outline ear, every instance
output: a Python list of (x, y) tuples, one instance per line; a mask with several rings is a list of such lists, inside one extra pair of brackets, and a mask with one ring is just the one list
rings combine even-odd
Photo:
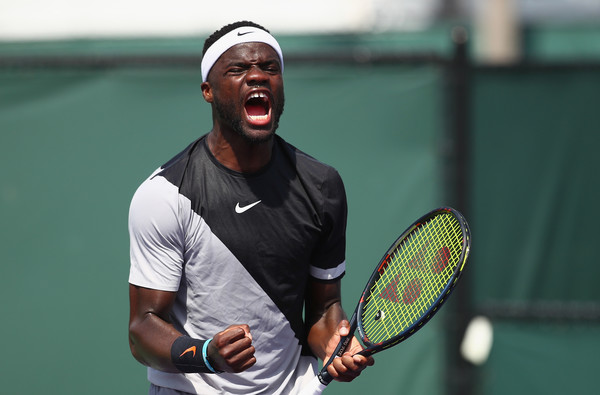
[(212, 88), (208, 82), (204, 82), (201, 84), (201, 88), (204, 99), (206, 102), (211, 103), (213, 102), (213, 97)]

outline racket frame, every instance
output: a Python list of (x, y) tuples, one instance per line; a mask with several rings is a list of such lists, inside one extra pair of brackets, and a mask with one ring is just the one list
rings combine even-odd
[[(440, 207), (424, 215), (417, 220), (402, 233), (390, 247), (379, 262), (376, 268), (364, 289), (355, 312), (357, 325), (361, 341), (366, 348), (358, 353), (365, 356), (372, 355), (395, 345), (407, 339), (416, 332), (434, 316), (455, 288), (461, 275), (470, 251), (470, 247), (471, 239), (469, 226), (461, 213), (450, 207)], [(397, 335), (389, 339), (379, 343), (371, 343), (367, 338), (360, 318), (373, 286), (383, 273), (380, 269), (385, 265), (389, 257), (398, 246), (403, 243), (410, 234), (429, 220), (439, 214), (444, 212), (453, 215), (456, 219), (461, 228), (461, 232), (463, 236), (461, 252), (458, 262), (444, 289), (425, 313), (415, 322)]]
[[(324, 385), (329, 384), (333, 379), (326, 369), (332, 362), (335, 356), (341, 357), (354, 336), (356, 329), (358, 329), (361, 341), (365, 348), (357, 354), (369, 356), (398, 344), (407, 339), (415, 333), (422, 327), (437, 313), (454, 289), (461, 275), (470, 252), (471, 237), (468, 224), (460, 212), (450, 207), (445, 206), (433, 210), (418, 219), (404, 231), (388, 249), (377, 265), (365, 287), (349, 322), (350, 326), (348, 335), (341, 338), (331, 357), (318, 374), (319, 381)], [(394, 337), (379, 343), (372, 343), (367, 340), (360, 318), (366, 301), (370, 294), (372, 286), (382, 274), (380, 270), (392, 253), (414, 230), (442, 212), (449, 213), (457, 219), (463, 235), (461, 255), (455, 269), (450, 277), (446, 286), (434, 303), (418, 320)]]

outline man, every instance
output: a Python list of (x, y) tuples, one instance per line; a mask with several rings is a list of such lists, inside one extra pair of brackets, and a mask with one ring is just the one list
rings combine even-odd
[[(213, 125), (210, 131), (152, 174), (140, 187), (132, 199), (129, 218), (131, 246), (129, 339), (133, 356), (149, 368), (150, 393), (171, 394), (191, 393), (206, 394), (294, 394), (315, 375), (317, 365), (315, 356), (327, 361), (341, 336), (348, 334), (348, 323), (341, 305), (340, 281), (345, 271), (346, 198), (343, 184), (337, 172), (284, 142), (275, 132), (284, 107), (283, 58), (279, 45), (266, 29), (251, 22), (240, 22), (223, 27), (206, 40), (202, 60), (202, 95), (212, 108)], [(329, 371), (337, 381), (350, 381), (374, 360), (354, 354), (362, 348), (355, 338), (348, 352), (330, 365)], [(306, 319), (301, 318), (304, 306)]]

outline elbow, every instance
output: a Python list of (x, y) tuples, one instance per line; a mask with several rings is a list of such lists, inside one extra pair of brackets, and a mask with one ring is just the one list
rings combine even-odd
[(134, 324), (130, 324), (129, 327), (129, 337), (128, 335), (129, 341), (130, 351), (133, 357), (139, 362), (144, 365), (148, 366), (148, 363), (145, 361), (140, 352), (137, 339), (139, 339), (138, 333)]

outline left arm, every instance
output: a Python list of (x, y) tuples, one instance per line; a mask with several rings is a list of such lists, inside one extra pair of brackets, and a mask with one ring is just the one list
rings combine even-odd
[[(313, 353), (320, 359), (327, 362), (337, 345), (341, 337), (349, 334), (349, 324), (341, 303), (341, 280), (332, 283), (320, 282), (309, 278), (306, 300), (306, 313), (308, 332), (308, 343)], [(368, 366), (373, 365), (373, 358), (355, 354), (363, 348), (354, 336), (352, 341), (343, 356), (334, 360), (327, 370), (336, 381), (351, 381), (356, 377)]]

